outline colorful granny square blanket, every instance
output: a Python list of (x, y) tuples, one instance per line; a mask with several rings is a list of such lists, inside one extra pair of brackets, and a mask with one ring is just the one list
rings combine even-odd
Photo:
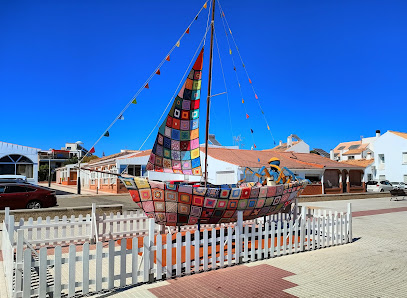
[(146, 169), (149, 171), (154, 171), (170, 173), (176, 173), (201, 176), (202, 174), (200, 158), (199, 139), (199, 108), (201, 84), (201, 76), (203, 57), (203, 49), (202, 49), (191, 70), (178, 95), (174, 100), (172, 107), (166, 118), (161, 125), (152, 151)]

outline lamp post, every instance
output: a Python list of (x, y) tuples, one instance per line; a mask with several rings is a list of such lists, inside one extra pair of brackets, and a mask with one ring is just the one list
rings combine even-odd
[[(81, 162), (80, 155), (80, 150), (76, 150), (78, 151), (78, 165), (77, 182), (77, 194), (80, 195), (81, 193), (81, 188), (80, 171), (80, 160)], [(79, 141), (76, 142), (77, 146), (79, 146), (83, 144), (83, 142)]]
[[(48, 185), (49, 189), (51, 186), (51, 179), (52, 181), (51, 172), (51, 156), (53, 155), (49, 154), (48, 155), (49, 166)], [(53, 152), (52, 150), (54, 149), (50, 148), (49, 151), (52, 152)]]

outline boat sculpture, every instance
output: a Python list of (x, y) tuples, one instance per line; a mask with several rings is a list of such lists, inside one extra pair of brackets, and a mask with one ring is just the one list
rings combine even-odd
[[(292, 203), (306, 185), (305, 181), (298, 178), (293, 174), (285, 175), (283, 170), (270, 160), (275, 179), (270, 182), (272, 176), (267, 169), (265, 174), (256, 174), (262, 179), (262, 183), (243, 183), (233, 188), (225, 188), (207, 185), (205, 172), (205, 186), (179, 185), (163, 181), (154, 181), (139, 177), (119, 177), (128, 190), (133, 200), (145, 213), (150, 218), (154, 218), (156, 223), (170, 226), (181, 225), (191, 225), (199, 223), (217, 224), (237, 221), (237, 211), (243, 211), (244, 220), (265, 216), (281, 212), (288, 212)], [(202, 71), (204, 48), (202, 48), (189, 74), (176, 97), (166, 118), (160, 127), (145, 170), (167, 173), (173, 173), (202, 176), (199, 136), (199, 119)], [(208, 86), (210, 86), (212, 62), (213, 40), (212, 36), (211, 44)], [(207, 153), (208, 143), (208, 129), (206, 129), (206, 139), (205, 154)], [(209, 87), (208, 96), (209, 102), (211, 91)], [(212, 11), (212, 21), (214, 16)]]

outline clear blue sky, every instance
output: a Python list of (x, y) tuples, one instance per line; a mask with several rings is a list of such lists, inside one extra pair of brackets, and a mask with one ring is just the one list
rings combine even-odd
[[(292, 133), (297, 134), (313, 147), (331, 149), (339, 142), (373, 136), (376, 129), (407, 132), (406, 111), (407, 80), (406, 1), (283, 1), (277, 0), (230, 1), (222, 0), (222, 5), (268, 120), (276, 142)], [(89, 148), (131, 98), (185, 29), (205, 1), (22, 1), (2, 0), (0, 4), (0, 93), (1, 102), (0, 140), (44, 149), (61, 147), (66, 142), (83, 141), (85, 147)], [(115, 153), (123, 148), (138, 149), (158, 119), (182, 76), (203, 33), (206, 21), (205, 10), (166, 64), (161, 68), (161, 75), (153, 79), (148, 90), (143, 91), (138, 100), (124, 115), (125, 120), (119, 122), (111, 129), (109, 138), (104, 138), (96, 147), (96, 155)], [(234, 136), (242, 134), (246, 149), (252, 146), (250, 127), (254, 132), (254, 140), (259, 150), (274, 146), (243, 73), (239, 72), (250, 118), (246, 120), (218, 12), (216, 13), (217, 33), (229, 91)], [(232, 145), (226, 98), (223, 94), (213, 99), (210, 131), (225, 145)], [(215, 59), (213, 93), (224, 92), (219, 59)], [(143, 149), (151, 148), (157, 133), (153, 134)], [(201, 143), (204, 139), (204, 118), (201, 116)], [(207, 72), (208, 50), (207, 46), (203, 72)], [(203, 84), (202, 98), (206, 93), (207, 84)], [(206, 106), (201, 103), (202, 114)]]

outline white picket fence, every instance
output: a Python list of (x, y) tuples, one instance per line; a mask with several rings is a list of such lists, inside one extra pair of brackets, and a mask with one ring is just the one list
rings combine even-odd
[[(120, 244), (112, 239), (106, 242), (71, 244), (67, 248), (60, 245), (54, 247), (42, 247), (38, 250), (31, 246), (25, 238), (27, 229), (17, 229), (17, 241), (13, 248), (11, 223), (3, 223), (3, 242), (2, 250), (5, 257), (5, 271), (10, 297), (28, 297), (35, 296), (44, 297), (51, 293), (53, 297), (72, 296), (120, 287), (170, 278), (232, 265), (348, 243), (352, 241), (352, 217), (350, 203), (347, 214), (317, 210), (302, 210), (295, 219), (286, 220), (282, 215), (278, 216), (280, 220), (276, 222), (270, 220), (248, 223), (242, 220), (242, 212), (239, 213), (238, 222), (234, 226), (206, 228), (201, 233), (197, 230), (171, 234), (156, 234), (157, 226), (152, 219), (147, 220), (146, 236), (123, 238)], [(102, 223), (109, 227), (111, 221), (107, 221)], [(139, 237), (142, 244), (139, 248)], [(112, 235), (107, 233), (107, 238)], [(58, 241), (63, 238), (58, 236)], [(131, 241), (131, 247), (127, 244)]]
[[(98, 216), (96, 212), (97, 207), (96, 204), (92, 204), (91, 214), (68, 217), (66, 216), (61, 217), (55, 216), (54, 218), (48, 217), (45, 218), (39, 217), (35, 219), (31, 217), (26, 221), (23, 218), (16, 222), (14, 216), (10, 214), (10, 210), (6, 207), (5, 216), (5, 221), (10, 227), (9, 231), (14, 231), (14, 233), (10, 233), (10, 241), (15, 245), (17, 238), (17, 230), (24, 230), (24, 242), (29, 244), (33, 247), (52, 246), (59, 245), (66, 246), (70, 244), (75, 244), (87, 242), (93, 243), (126, 237), (144, 236), (148, 234), (148, 218), (142, 210), (127, 212), (128, 211), (106, 214)], [(165, 227), (156, 224), (155, 229), (156, 233), (173, 233), (177, 232), (177, 227)], [(279, 221), (289, 218), (290, 214), (277, 214), (271, 217), (273, 221)], [(202, 228), (222, 227), (234, 226), (235, 223), (213, 225), (205, 224), (200, 227)], [(180, 226), (180, 232), (197, 229), (198, 225)], [(253, 223), (253, 220), (246, 222)]]

